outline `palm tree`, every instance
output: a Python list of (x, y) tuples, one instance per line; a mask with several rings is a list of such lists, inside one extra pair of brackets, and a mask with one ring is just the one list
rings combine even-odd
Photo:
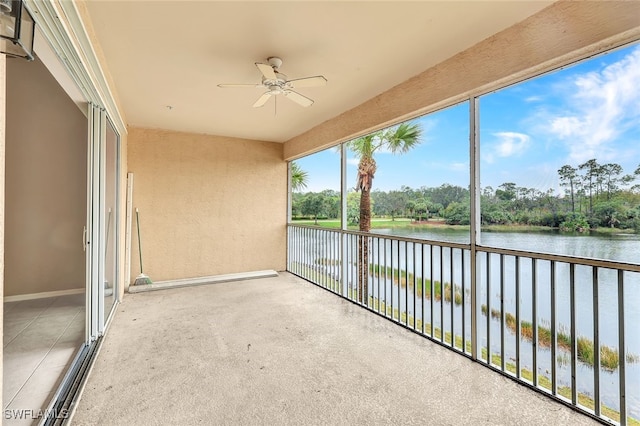
[[(417, 124), (403, 123), (399, 125), (381, 130), (348, 142), (347, 147), (353, 151), (359, 158), (358, 172), (356, 190), (361, 192), (360, 201), (360, 211), (359, 230), (365, 232), (371, 231), (371, 200), (370, 196), (372, 185), (376, 170), (376, 162), (374, 158), (374, 153), (382, 148), (394, 154), (406, 153), (421, 142), (422, 128)], [(359, 254), (360, 262), (358, 262), (358, 297), (361, 303), (368, 303), (367, 297), (368, 267), (368, 241), (366, 237), (359, 236)]]
[(290, 171), (291, 175), (291, 186), (293, 191), (298, 191), (303, 189), (307, 187), (308, 173), (304, 171), (295, 161), (291, 163), (291, 167)]

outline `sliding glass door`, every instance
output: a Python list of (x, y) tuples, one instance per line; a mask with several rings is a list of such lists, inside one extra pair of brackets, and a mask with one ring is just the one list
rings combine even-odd
[(91, 342), (103, 334), (109, 318), (118, 298), (118, 234), (119, 228), (118, 209), (119, 136), (103, 109), (90, 103), (89, 108), (89, 152), (88, 193), (87, 254), (87, 304), (88, 308), (87, 321), (87, 342)]

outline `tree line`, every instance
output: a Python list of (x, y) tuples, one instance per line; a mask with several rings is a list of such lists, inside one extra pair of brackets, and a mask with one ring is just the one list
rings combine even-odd
[[(576, 166), (564, 165), (558, 170), (559, 182), (565, 193), (556, 195), (554, 190), (543, 191), (533, 188), (522, 187), (512, 182), (506, 182), (495, 188), (488, 186), (481, 188), (481, 221), (483, 225), (533, 225), (553, 227), (566, 231), (584, 231), (600, 227), (627, 229), (640, 232), (640, 177), (640, 165), (631, 173), (625, 174), (621, 165), (613, 163), (599, 164), (594, 158)], [(391, 191), (371, 190), (370, 195), (371, 212), (374, 217), (409, 218), (417, 222), (440, 220), (453, 225), (468, 225), (470, 221), (470, 193), (468, 188), (447, 184), (436, 187), (413, 188), (406, 186)], [(340, 215), (340, 192), (332, 190), (326, 190), (319, 192), (294, 192), (292, 199), (292, 214), (294, 218), (325, 219), (338, 219)], [(347, 193), (347, 217), (350, 224), (358, 224), (360, 217), (360, 196), (353, 189)]]

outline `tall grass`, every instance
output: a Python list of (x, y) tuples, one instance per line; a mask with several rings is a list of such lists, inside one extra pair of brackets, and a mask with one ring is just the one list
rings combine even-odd
[[(578, 336), (576, 340), (576, 350), (578, 360), (592, 367), (593, 367), (595, 362), (593, 341), (583, 336)], [(619, 353), (617, 349), (600, 344), (600, 364), (603, 369), (610, 371), (615, 371), (619, 366)], [(538, 325), (538, 346), (546, 348), (550, 348), (553, 340), (551, 329), (542, 325)], [(571, 336), (565, 332), (561, 330), (556, 333), (557, 347), (564, 351), (571, 352)], [(521, 337), (528, 341), (533, 341), (533, 326), (531, 322), (525, 321), (521, 321)], [(505, 315), (505, 324), (510, 331), (516, 333), (516, 319), (514, 315), (507, 312)], [(640, 356), (630, 354), (626, 355), (627, 362), (632, 363), (640, 361)], [(500, 319), (502, 313), (497, 309), (491, 309), (491, 318)], [(486, 317), (486, 305), (482, 305), (482, 312)]]
[[(435, 301), (441, 302), (444, 294), (445, 303), (451, 303), (451, 283), (447, 282), (443, 284), (439, 281), (432, 282), (400, 269), (376, 264), (369, 264), (369, 272), (374, 277), (385, 277), (390, 280), (393, 276), (393, 283), (403, 288), (415, 288), (416, 297), (424, 297), (427, 301), (433, 296)], [(577, 336), (576, 345), (577, 360), (593, 368), (595, 363), (594, 344), (592, 340), (583, 336)], [(600, 367), (608, 371), (614, 371), (619, 368), (619, 351), (615, 348), (600, 344)], [(537, 325), (538, 346), (545, 348), (550, 348), (553, 340), (551, 329), (543, 325)], [(571, 352), (571, 335), (561, 328), (556, 331), (556, 344), (560, 350)], [(520, 320), (520, 332), (523, 339), (529, 342), (533, 341), (533, 324), (525, 320)], [(515, 334), (517, 325), (516, 318), (512, 313), (505, 312), (505, 324), (508, 330)], [(458, 306), (462, 304), (462, 287), (453, 284), (453, 295), (454, 303)], [(311, 269), (303, 265), (303, 275), (312, 277), (322, 275), (321, 271)], [(341, 288), (340, 283), (332, 277), (328, 280), (328, 287), (337, 292)], [(640, 355), (628, 353), (625, 356), (628, 363), (640, 363)], [(501, 310), (492, 308), (490, 314), (493, 319), (501, 320)], [(398, 313), (396, 309), (387, 313), (399, 321), (403, 314)], [(316, 262), (321, 265), (337, 264), (327, 259), (320, 259)], [(483, 304), (481, 308), (482, 315), (487, 316), (487, 306)], [(384, 307), (390, 310), (392, 307)]]

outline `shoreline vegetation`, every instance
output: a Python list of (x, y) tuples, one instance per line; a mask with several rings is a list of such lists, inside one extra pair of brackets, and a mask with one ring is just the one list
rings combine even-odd
[[(470, 229), (470, 225), (454, 225), (448, 224), (442, 219), (437, 218), (433, 219), (418, 221), (407, 218), (371, 218), (371, 229), (414, 229), (418, 230), (431, 229), (443, 229), (457, 231), (465, 231)], [(546, 226), (513, 224), (509, 225), (482, 225), (481, 230), (485, 232), (560, 232), (571, 234), (594, 235), (637, 234), (633, 229), (626, 229), (603, 227), (593, 228), (588, 231), (583, 233), (562, 231), (558, 228)], [(330, 228), (340, 229), (340, 220), (334, 219), (299, 219), (294, 217), (291, 222), (295, 224), (319, 226), (325, 228)], [(352, 230), (358, 230), (358, 225), (349, 225), (347, 229)]]
[[(432, 325), (414, 317), (389, 306), (370, 295), (369, 305), (373, 311), (382, 313), (395, 322), (409, 326), (420, 332), (424, 330), (424, 335), (432, 339), (440, 341), (461, 351), (463, 347), (463, 340), (461, 335), (456, 334), (452, 341), (452, 335), (450, 331), (445, 331), (443, 339), (441, 328), (434, 326), (431, 333)], [(323, 286), (336, 292), (341, 293), (341, 286), (339, 282), (327, 274), (303, 264), (296, 264), (303, 272), (303, 276), (311, 277), (316, 276), (319, 282), (324, 282)], [(502, 364), (502, 360), (499, 354), (492, 354), (490, 363), (489, 361), (486, 347), (482, 347), (479, 359), (499, 368)], [(578, 392), (578, 404), (589, 410), (594, 410), (595, 402), (590, 395)], [(620, 412), (601, 403), (601, 414), (616, 422), (620, 422)], [(552, 393), (552, 383), (551, 378), (542, 374), (537, 374), (538, 381), (537, 386)], [(550, 342), (551, 333), (549, 329), (539, 325), (538, 330), (538, 339), (541, 345), (546, 341)], [(568, 386), (558, 386), (556, 391), (557, 395), (570, 401), (572, 396), (572, 389)], [(520, 377), (526, 382), (534, 386), (532, 371), (521, 366), (520, 371)], [(515, 362), (505, 361), (505, 371), (516, 377), (517, 370)], [(435, 300), (442, 301), (442, 285), (436, 281), (434, 287)], [(445, 302), (451, 303), (451, 285), (445, 282)], [(458, 300), (462, 302), (460, 287), (456, 285), (454, 289), (454, 304)], [(640, 426), (640, 420), (627, 415), (627, 425)], [(427, 280), (424, 281), (425, 301), (430, 295), (431, 283)], [(640, 362), (640, 356), (627, 354), (627, 362)], [(466, 354), (471, 353), (471, 343), (468, 339), (464, 345)], [(349, 289), (349, 297), (353, 300), (357, 300), (356, 290)], [(402, 274), (403, 287), (406, 287), (406, 274)], [(370, 271), (373, 275), (376, 265), (370, 265)], [(412, 275), (409, 274), (410, 289), (413, 285)], [(482, 305), (482, 311), (486, 317), (486, 306)], [(513, 320), (515, 330), (515, 317), (511, 316)], [(559, 360), (563, 359), (562, 355), (558, 355)], [(528, 326), (530, 331), (532, 326), (529, 322)], [(423, 294), (418, 286), (418, 293)], [(521, 326), (526, 322), (521, 321)], [(557, 348), (561, 348), (560, 342)], [(525, 337), (524, 331), (521, 336)], [(419, 277), (417, 281), (422, 281)]]
[[(381, 276), (388, 278), (393, 277), (393, 283), (404, 289), (408, 284), (411, 290), (416, 285), (416, 297), (421, 298), (424, 292), (424, 300), (430, 300), (433, 293), (434, 301), (441, 302), (444, 294), (444, 302), (450, 304), (452, 299), (457, 306), (462, 305), (463, 297), (460, 285), (454, 285), (453, 292), (450, 283), (445, 282), (444, 286), (438, 281), (434, 282), (432, 294), (432, 284), (430, 280), (419, 277), (414, 278), (413, 274), (394, 268), (371, 264), (368, 269), (371, 276), (377, 278)], [(577, 360), (593, 369), (595, 360), (593, 341), (585, 336), (576, 336)], [(606, 371), (613, 372), (619, 368), (619, 349), (600, 344), (600, 367)], [(556, 347), (563, 352), (571, 352), (571, 339), (570, 334), (566, 332), (566, 327), (560, 324), (556, 332)], [(537, 328), (538, 346), (544, 348), (551, 348), (552, 340), (551, 328), (539, 323)], [(533, 324), (525, 320), (520, 320), (520, 336), (526, 341), (531, 342), (533, 338)], [(308, 274), (322, 274), (329, 283), (328, 287), (337, 292), (340, 287), (339, 282), (320, 271), (309, 269)], [(510, 332), (515, 334), (517, 328), (515, 315), (509, 312), (505, 312), (505, 324)], [(640, 354), (625, 353), (626, 363), (640, 363)], [(493, 320), (500, 320), (501, 310), (493, 308), (490, 313)], [(481, 304), (481, 312), (483, 316), (487, 317), (487, 305)], [(329, 263), (327, 259), (320, 259), (316, 262), (321, 265)], [(371, 307), (378, 301), (370, 296)]]
[[(430, 280), (419, 277), (414, 278), (413, 274), (390, 267), (381, 267), (377, 265), (370, 265), (370, 273), (376, 278), (382, 275), (388, 278), (392, 276), (394, 284), (404, 288), (409, 282), (409, 288), (414, 288), (414, 281), (416, 286), (416, 297), (422, 298), (423, 292), (425, 300), (430, 300), (432, 294), (431, 290), (432, 284)], [(594, 346), (593, 341), (583, 336), (577, 336), (576, 340), (577, 352), (577, 357), (579, 361), (593, 368), (594, 364)], [(612, 372), (619, 368), (619, 354), (617, 349), (604, 345), (600, 345), (600, 364), (603, 369)], [(453, 293), (450, 283), (444, 282), (444, 299), (445, 303), (451, 303), (452, 298), (457, 306), (461, 306), (463, 297), (460, 286), (454, 284)], [(556, 334), (556, 342), (557, 348), (567, 352), (571, 352), (571, 338), (561, 324)], [(539, 346), (545, 348), (551, 348), (552, 340), (551, 328), (539, 324), (537, 328)], [(530, 342), (533, 340), (533, 325), (530, 321), (520, 320), (520, 334), (523, 339)], [(509, 312), (505, 312), (505, 324), (510, 332), (516, 334), (517, 328), (515, 315)], [(433, 287), (433, 299), (438, 302), (442, 301), (443, 287), (439, 281), (435, 281)], [(627, 353), (626, 358), (628, 363), (640, 363), (640, 355)], [(493, 319), (500, 320), (501, 310), (493, 308), (490, 314)], [(483, 304), (481, 308), (482, 315), (486, 317), (487, 313), (487, 306)]]

